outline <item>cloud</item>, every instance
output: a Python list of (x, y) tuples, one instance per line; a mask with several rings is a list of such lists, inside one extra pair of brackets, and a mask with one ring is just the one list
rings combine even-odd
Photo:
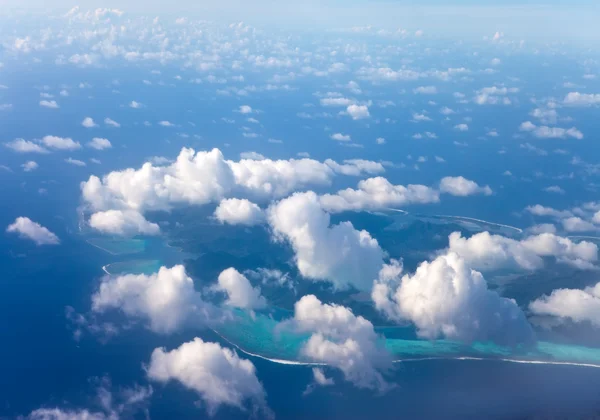
[(583, 241), (576, 244), (569, 239), (549, 233), (544, 233), (519, 240), (512, 239), (498, 235), (492, 235), (488, 232), (482, 232), (474, 235), (467, 239), (462, 237), (460, 232), (454, 232), (449, 237), (449, 251), (457, 254), (468, 262), (470, 266), (478, 270), (492, 270), (509, 267), (516, 267), (527, 270), (535, 270), (544, 266), (544, 257), (553, 257), (559, 262), (582, 268), (593, 268), (598, 258), (598, 247), (594, 243)]
[(218, 284), (213, 287), (214, 290), (225, 292), (228, 297), (226, 301), (227, 305), (234, 307), (251, 310), (264, 308), (266, 305), (266, 299), (262, 296), (260, 287), (253, 287), (246, 277), (233, 268), (228, 268), (220, 273), (218, 280)]
[(440, 192), (447, 193), (456, 196), (460, 196), (462, 197), (476, 194), (491, 195), (492, 191), (489, 186), (481, 187), (475, 182), (467, 179), (461, 176), (456, 177), (444, 177), (440, 183)]
[[(311, 361), (322, 362), (341, 370), (346, 380), (361, 388), (373, 389), (384, 391), (390, 388), (382, 374), (387, 372), (391, 367), (391, 358), (377, 335), (371, 322), (361, 316), (354, 315), (351, 310), (343, 306), (334, 304), (323, 304), (315, 295), (305, 295), (294, 305), (294, 318), (280, 324), (279, 328), (292, 328), (299, 332), (310, 333), (310, 338), (303, 345), (301, 349), (301, 356)], [(328, 382), (321, 377), (323, 384)]]
[(328, 281), (337, 289), (346, 289), (351, 286), (359, 290), (369, 290), (373, 279), (375, 278), (382, 264), (383, 252), (378, 243), (367, 231), (355, 229), (349, 221), (330, 226), (330, 216), (322, 209), (317, 196), (313, 191), (304, 193), (297, 193), (270, 206), (267, 212), (269, 222), (276, 240), (290, 242), (295, 252), (295, 261), (299, 271), (305, 277), (314, 281)]
[(572, 216), (572, 212), (567, 210), (563, 211), (557, 210), (553, 208), (547, 207), (537, 204), (538, 205), (530, 206), (526, 207), (526, 211), (534, 215), (541, 216), (548, 216), (558, 218), (564, 218)]
[(253, 108), (247, 105), (241, 105), (239, 108), (238, 112), (239, 112), (242, 114), (249, 114), (253, 113)]
[(454, 128), (459, 131), (464, 132), (468, 131), (469, 130), (469, 126), (467, 124), (461, 123), (462, 124), (455, 125)]
[(9, 225), (6, 230), (9, 233), (17, 233), (21, 239), (29, 239), (35, 242), (37, 246), (44, 245), (55, 245), (60, 243), (59, 238), (53, 233), (46, 228), (26, 217), (17, 217), (13, 224)]
[(142, 107), (144, 105), (136, 101), (132, 100), (129, 104), (129, 107), (134, 109), (138, 109)]
[(360, 105), (352, 104), (354, 105), (349, 105), (346, 110), (347, 113), (351, 116), (353, 120), (365, 119), (370, 117), (368, 106), (364, 105)]
[(565, 194), (565, 190), (560, 187), (556, 185), (552, 185), (554, 186), (550, 186), (543, 189), (543, 191), (551, 193), (561, 194)]
[(215, 215), (216, 219), (223, 223), (234, 225), (241, 224), (241, 225), (252, 226), (264, 222), (265, 216), (262, 210), (255, 204), (246, 199), (240, 199), (232, 198), (232, 199), (223, 199), (215, 210)]
[(351, 141), (351, 139), (350, 135), (346, 135), (341, 133), (335, 133), (331, 135), (330, 138), (334, 140), (343, 142), (347, 142)]
[(533, 314), (568, 319), (576, 323), (589, 322), (596, 327), (600, 327), (600, 282), (595, 285), (584, 289), (558, 289), (553, 291), (549, 296), (545, 295), (533, 301), (529, 305), (529, 309)]
[(39, 167), (39, 165), (34, 161), (29, 161), (25, 163), (21, 165), (21, 166), (25, 172), (29, 172), (33, 171)]
[(86, 163), (80, 160), (75, 159), (68, 157), (70, 158), (65, 159), (65, 162), (75, 166), (83, 167), (86, 166)]
[(153, 351), (147, 371), (148, 377), (152, 380), (164, 383), (171, 381), (176, 381), (197, 393), (205, 404), (210, 415), (214, 415), (221, 405), (226, 405), (236, 407), (245, 411), (247, 402), (256, 410), (262, 410), (265, 417), (272, 417), (266, 405), (266, 394), (262, 385), (257, 378), (255, 366), (249, 360), (240, 358), (235, 352), (216, 343), (206, 342), (198, 337), (173, 350), (167, 351), (163, 348), (158, 348)]
[(323, 106), (334, 106), (347, 107), (353, 104), (354, 104), (354, 100), (342, 97), (328, 97), (324, 98), (320, 98), (320, 104)]
[(191, 321), (195, 326), (202, 325), (210, 321), (212, 316), (212, 309), (211, 305), (203, 301), (200, 293), (195, 290), (193, 280), (187, 275), (183, 265), (176, 265), (171, 268), (161, 267), (158, 272), (149, 275), (141, 274), (131, 274), (116, 276), (104, 276), (98, 289), (92, 296), (92, 311), (99, 313), (103, 313), (109, 310), (118, 310), (129, 317), (142, 319), (148, 322), (148, 327), (153, 331), (159, 333), (170, 333), (178, 330)]
[(46, 149), (33, 142), (29, 141), (20, 138), (5, 144), (5, 146), (16, 152), (21, 153), (36, 153), (45, 154), (50, 152)]
[(113, 120), (112, 119), (107, 117), (104, 120), (105, 125), (112, 127), (118, 128), (122, 126), (117, 122)]
[(421, 94), (428, 95), (437, 94), (437, 88), (434, 86), (421, 86), (414, 89), (413, 88), (413, 93), (417, 94)]
[(98, 150), (102, 150), (107, 149), (112, 147), (111, 143), (108, 139), (95, 137), (96, 138), (93, 138), (91, 142), (88, 143), (88, 146), (94, 149)]
[(581, 107), (596, 105), (600, 105), (600, 94), (584, 94), (577, 92), (569, 92), (565, 97), (563, 101), (564, 104), (570, 106), (583, 106)]
[(537, 126), (529, 121), (526, 121), (520, 125), (519, 130), (526, 132), (531, 132), (534, 136), (538, 138), (551, 139), (559, 139), (574, 138), (580, 140), (584, 137), (583, 133), (574, 127), (568, 129), (557, 127)]
[(157, 224), (149, 222), (138, 212), (129, 210), (108, 210), (101, 212), (97, 212), (91, 215), (89, 223), (91, 227), (103, 233), (126, 236), (134, 236), (139, 234), (146, 235), (159, 235), (160, 229)]
[(66, 138), (48, 135), (43, 137), (41, 141), (46, 147), (54, 149), (63, 150), (76, 150), (81, 148), (80, 143), (74, 141), (70, 138)]
[(413, 275), (407, 274), (400, 279), (402, 268), (397, 262), (384, 267), (372, 291), (372, 297), (377, 308), (395, 321), (409, 320), (415, 324), (419, 337), (430, 339), (445, 338), (467, 342), (478, 341), (492, 341), (504, 345), (529, 344), (534, 341), (534, 334), (523, 313), (514, 300), (502, 297), (494, 291), (488, 290), (486, 281), (479, 272), (471, 269), (466, 261), (455, 253), (450, 252), (430, 262), (422, 262)]
[(358, 189), (347, 189), (339, 191), (335, 194), (326, 194), (320, 197), (320, 203), (324, 210), (335, 213), (346, 211), (358, 211), (383, 209), (395, 206), (403, 206), (411, 204), (422, 204), (439, 202), (439, 194), (435, 189), (422, 185), (392, 185), (386, 178), (380, 177), (376, 177), (360, 181), (358, 185)]
[(60, 108), (59, 107), (58, 103), (54, 100), (49, 100), (51, 101), (45, 100), (41, 100), (39, 103), (40, 106), (43, 107), (54, 109)]
[(81, 124), (83, 127), (88, 128), (92, 128), (97, 127), (97, 125), (91, 117), (85, 117)]
[(381, 137), (379, 137), (376, 139), (376, 143), (379, 145), (382, 145), (386, 143), (386, 142), (385, 138)]

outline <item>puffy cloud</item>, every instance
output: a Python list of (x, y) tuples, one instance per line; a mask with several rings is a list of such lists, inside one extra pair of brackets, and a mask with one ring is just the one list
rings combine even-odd
[(69, 157), (70, 158), (65, 159), (65, 162), (75, 166), (83, 167), (86, 166), (86, 163), (80, 160)]
[(514, 300), (501, 297), (494, 291), (488, 290), (486, 282), (481, 273), (471, 269), (466, 261), (455, 253), (450, 252), (430, 262), (422, 262), (413, 275), (407, 274), (398, 280), (402, 268), (396, 263), (384, 268), (372, 291), (372, 297), (378, 309), (394, 320), (410, 320), (417, 327), (419, 336), (429, 339), (435, 339), (441, 337), (468, 342), (490, 340), (502, 345), (530, 344), (534, 339), (534, 334), (523, 313)]
[(467, 124), (463, 123), (460, 124), (456, 125), (455, 124), (454, 128), (459, 131), (465, 132), (469, 130), (469, 126)]
[(101, 313), (113, 309), (118, 309), (129, 317), (140, 318), (147, 321), (151, 330), (161, 333), (169, 333), (175, 331), (184, 326), (187, 322), (202, 323), (210, 321), (212, 309), (211, 305), (204, 302), (199, 292), (195, 291), (193, 280), (186, 274), (185, 269), (182, 265), (176, 265), (171, 268), (161, 267), (158, 272), (149, 275), (141, 274), (130, 274), (118, 276), (104, 276), (98, 290), (92, 297), (92, 311)]
[(107, 117), (104, 120), (105, 125), (112, 127), (119, 128), (121, 125), (117, 122), (113, 120), (112, 119)]
[(97, 125), (91, 117), (85, 117), (81, 124), (82, 126), (86, 128), (90, 128), (97, 127)]
[(346, 112), (351, 116), (353, 120), (357, 120), (367, 118), (371, 117), (370, 116), (368, 106), (364, 105), (360, 105), (352, 104), (347, 107)]
[(342, 166), (333, 161), (320, 162), (312, 159), (268, 160), (243, 159), (237, 162), (226, 160), (219, 149), (196, 152), (192, 149), (183, 148), (175, 162), (165, 166), (155, 166), (148, 161), (139, 169), (128, 169), (112, 172), (102, 178), (92, 176), (81, 185), (83, 198), (91, 211), (122, 210), (132, 210), (141, 214), (149, 210), (170, 210), (173, 206), (185, 204), (192, 205), (201, 205), (221, 200), (234, 195), (253, 196), (261, 199), (281, 197), (309, 185), (329, 185), (335, 173), (342, 173), (358, 175), (384, 169), (379, 163), (360, 160), (346, 161)]
[(138, 212), (130, 210), (107, 210), (109, 211), (97, 212), (91, 215), (89, 223), (91, 227), (101, 232), (115, 235), (134, 236), (139, 234), (146, 235), (156, 235), (160, 233), (160, 229), (157, 224), (149, 222)]
[(569, 319), (574, 322), (589, 322), (596, 327), (600, 327), (600, 282), (595, 285), (584, 289), (558, 289), (553, 291), (549, 296), (545, 295), (537, 299), (529, 304), (529, 310), (536, 315), (550, 316)]
[(25, 172), (29, 172), (33, 171), (38, 168), (39, 165), (34, 161), (29, 161), (21, 165), (23, 169)]
[(347, 107), (353, 104), (355, 102), (352, 100), (347, 98), (341, 97), (328, 97), (320, 99), (320, 104), (323, 106), (338, 106)]
[(240, 105), (238, 112), (239, 112), (243, 114), (249, 114), (253, 113), (253, 108), (247, 105), (242, 105), (241, 107)]
[(55, 245), (60, 243), (59, 238), (53, 233), (46, 228), (26, 217), (17, 217), (13, 224), (9, 225), (6, 230), (9, 233), (17, 233), (22, 239), (29, 239), (33, 241), (38, 245)]
[(136, 101), (132, 100), (129, 104), (129, 107), (134, 109), (138, 109), (142, 107), (144, 105)]
[(54, 149), (63, 150), (76, 150), (81, 148), (81, 144), (72, 140), (71, 138), (66, 138), (48, 135), (43, 137), (41, 141), (46, 147)]
[(20, 138), (5, 144), (5, 146), (16, 152), (21, 153), (36, 153), (45, 154), (50, 152), (43, 147), (33, 142), (29, 141)]
[(54, 100), (41, 100), (39, 103), (40, 106), (43, 107), (54, 109), (60, 108), (59, 107), (58, 103)]
[(418, 94), (423, 94), (427, 95), (436, 94), (438, 89), (434, 86), (421, 86), (414, 89), (413, 88), (413, 93)]
[(262, 223), (265, 219), (264, 213), (259, 206), (246, 199), (240, 199), (232, 198), (232, 199), (223, 199), (215, 210), (215, 217), (222, 223), (234, 225), (240, 224), (250, 226)]
[(479, 270), (492, 270), (510, 266), (530, 270), (540, 269), (544, 264), (543, 257), (551, 257), (556, 258), (558, 262), (565, 263), (582, 268), (592, 268), (598, 257), (598, 247), (593, 243), (584, 241), (579, 243), (575, 243), (569, 239), (549, 233), (544, 233), (526, 238), (521, 241), (497, 235), (492, 235), (488, 232), (482, 232), (474, 235), (467, 239), (461, 236), (460, 232), (454, 232), (449, 237), (449, 251), (457, 254), (467, 261), (470, 266)]
[(218, 279), (218, 283), (213, 289), (224, 292), (228, 295), (226, 302), (227, 305), (244, 309), (263, 309), (266, 305), (266, 300), (261, 294), (260, 287), (253, 287), (246, 277), (233, 268), (228, 268), (220, 273)]
[(331, 139), (338, 141), (346, 142), (351, 141), (351, 139), (350, 135), (346, 135), (341, 133), (335, 133), (330, 136)]
[(96, 138), (93, 138), (91, 142), (88, 143), (88, 146), (94, 149), (98, 150), (102, 150), (107, 149), (112, 147), (111, 143), (108, 139), (95, 137)]
[(600, 105), (600, 94), (585, 94), (578, 92), (569, 92), (565, 97), (563, 101), (564, 105), (575, 106), (585, 106)]
[(324, 163), (337, 173), (350, 176), (359, 176), (363, 174), (375, 174), (385, 172), (385, 168), (381, 163), (362, 159), (356, 159), (344, 160), (342, 165), (330, 159), (326, 159)]
[[(309, 360), (328, 364), (341, 370), (346, 380), (361, 388), (384, 390), (390, 388), (382, 375), (391, 367), (391, 358), (383, 346), (371, 323), (361, 316), (354, 315), (351, 310), (343, 306), (334, 304), (323, 304), (315, 295), (308, 295), (301, 298), (295, 305), (293, 318), (283, 323), (280, 327), (290, 326), (300, 332), (311, 333), (310, 339), (302, 345), (301, 355)], [(325, 378), (321, 378), (324, 385), (328, 382)]]
[(386, 178), (380, 177), (376, 177), (360, 181), (358, 185), (358, 189), (347, 189), (339, 191), (335, 194), (326, 194), (320, 197), (320, 202), (322, 206), (326, 211), (335, 213), (349, 210), (356, 211), (383, 209), (392, 206), (403, 206), (411, 204), (422, 204), (439, 202), (439, 194), (436, 190), (426, 186), (420, 185), (393, 185)]
[(456, 196), (467, 196), (477, 194), (491, 195), (492, 191), (489, 186), (481, 187), (475, 182), (467, 179), (461, 176), (457, 177), (446, 177), (441, 180), (440, 185), (440, 192), (447, 193)]
[(345, 289), (352, 286), (360, 290), (369, 290), (382, 264), (383, 252), (378, 243), (367, 231), (357, 231), (350, 222), (344, 222), (330, 227), (330, 216), (321, 207), (318, 196), (313, 192), (297, 193), (272, 205), (268, 210), (268, 219), (276, 239), (289, 241), (295, 252), (295, 260), (299, 271), (304, 277), (317, 281), (330, 281), (337, 289)]
[(538, 204), (533, 206), (528, 206), (525, 210), (530, 213), (537, 216), (547, 216), (557, 218), (564, 218), (572, 216), (571, 212), (567, 210), (560, 211), (553, 208), (547, 207)]
[(255, 367), (250, 360), (240, 358), (235, 352), (216, 343), (206, 342), (199, 338), (193, 340), (185, 343), (176, 349), (167, 352), (164, 348), (158, 348), (153, 351), (147, 371), (148, 377), (152, 380), (162, 382), (177, 381), (187, 388), (196, 392), (207, 406), (209, 414), (214, 415), (221, 405), (227, 405), (246, 410), (246, 405), (248, 401), (255, 409), (261, 409), (267, 417), (271, 416), (265, 402), (266, 394), (257, 377)]
[(573, 138), (580, 140), (584, 138), (583, 133), (574, 127), (568, 129), (557, 127), (537, 126), (529, 121), (526, 121), (520, 125), (519, 130), (526, 132), (531, 132), (535, 137), (540, 138), (560, 139)]

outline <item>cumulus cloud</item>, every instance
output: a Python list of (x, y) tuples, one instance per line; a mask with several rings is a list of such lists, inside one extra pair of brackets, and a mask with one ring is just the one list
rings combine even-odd
[(600, 94), (586, 94), (578, 92), (569, 92), (565, 97), (563, 101), (564, 104), (570, 106), (585, 106), (600, 105)]
[(422, 185), (393, 185), (386, 178), (380, 177), (376, 177), (360, 181), (358, 185), (358, 189), (347, 189), (339, 191), (335, 194), (326, 194), (320, 197), (320, 202), (322, 206), (326, 211), (334, 213), (346, 211), (355, 211), (384, 209), (393, 206), (403, 206), (411, 204), (422, 204), (439, 202), (439, 194), (435, 189)]
[(311, 185), (329, 185), (335, 173), (358, 175), (384, 169), (380, 164), (361, 160), (347, 161), (342, 165), (332, 161), (320, 162), (309, 158), (301, 159), (277, 160), (265, 159), (261, 160), (243, 159), (237, 162), (226, 160), (220, 150), (216, 149), (206, 152), (183, 148), (175, 162), (164, 166), (156, 166), (149, 162), (145, 163), (140, 169), (128, 169), (112, 172), (102, 178), (92, 176), (81, 185), (83, 198), (90, 211), (128, 210), (140, 213), (151, 210), (167, 211), (178, 204), (201, 205), (222, 200), (235, 195), (252, 196), (258, 199), (278, 198)]
[(583, 133), (574, 127), (568, 129), (557, 127), (537, 126), (529, 121), (526, 121), (519, 126), (520, 131), (528, 132), (532, 133), (535, 137), (539, 138), (550, 139), (561, 139), (574, 138), (580, 140), (584, 137)]
[(467, 124), (463, 123), (460, 124), (456, 125), (455, 124), (454, 128), (459, 131), (465, 132), (469, 130), (469, 126)]
[(45, 154), (50, 152), (43, 147), (33, 142), (29, 141), (20, 138), (5, 144), (5, 146), (16, 152), (21, 153), (36, 153)]
[(383, 268), (372, 292), (372, 298), (377, 308), (392, 319), (397, 321), (408, 320), (414, 323), (420, 336), (428, 339), (445, 338), (469, 342), (490, 340), (503, 345), (530, 344), (534, 339), (534, 334), (523, 313), (514, 300), (501, 297), (494, 291), (488, 290), (486, 282), (481, 273), (470, 268), (467, 262), (456, 253), (450, 252), (430, 262), (422, 262), (413, 275), (407, 274), (399, 278), (402, 270), (401, 266), (396, 262)]
[(313, 192), (297, 193), (270, 206), (268, 210), (268, 217), (275, 239), (289, 242), (295, 252), (295, 261), (299, 271), (304, 277), (316, 281), (330, 281), (336, 289), (346, 289), (351, 286), (361, 290), (369, 290), (373, 279), (375, 278), (382, 264), (383, 252), (378, 243), (367, 231), (357, 231), (349, 221), (330, 226), (330, 216), (321, 207), (318, 196)]
[(88, 128), (92, 128), (97, 127), (97, 125), (91, 117), (85, 117), (81, 124), (83, 127)]
[(160, 229), (157, 224), (149, 222), (139, 212), (128, 210), (106, 210), (108, 211), (97, 212), (91, 215), (89, 222), (91, 227), (101, 232), (115, 235), (134, 236), (139, 234), (146, 235), (156, 235), (160, 233)]
[(56, 109), (60, 107), (59, 106), (58, 103), (54, 100), (41, 100), (39, 103), (40, 106), (52, 109)]
[(25, 172), (29, 172), (33, 171), (39, 167), (39, 165), (34, 161), (29, 161), (25, 163), (21, 165), (21, 166)]
[(43, 137), (41, 141), (46, 147), (54, 149), (63, 150), (76, 150), (81, 148), (81, 144), (72, 140), (71, 138), (66, 138), (48, 135)]
[(34, 241), (38, 246), (43, 245), (55, 245), (60, 243), (59, 238), (53, 233), (46, 228), (26, 217), (17, 217), (14, 222), (7, 227), (6, 231), (9, 233), (17, 233), (20, 238), (27, 239)]
[(243, 114), (249, 114), (253, 113), (253, 108), (247, 105), (243, 105), (239, 107), (238, 112), (239, 112)]
[(240, 199), (232, 198), (232, 199), (223, 199), (215, 210), (215, 217), (219, 222), (234, 225), (240, 224), (242, 225), (251, 226), (262, 223), (265, 219), (264, 213), (259, 206), (246, 199)]
[(330, 138), (337, 141), (346, 142), (351, 141), (351, 136), (340, 133), (335, 133), (331, 135)]
[(413, 88), (413, 93), (418, 94), (430, 95), (438, 93), (437, 92), (437, 88), (434, 86), (421, 86), (414, 89)]
[(131, 274), (116, 276), (104, 276), (98, 289), (92, 297), (92, 311), (101, 313), (111, 310), (119, 310), (128, 317), (139, 318), (147, 322), (150, 329), (159, 333), (170, 333), (179, 329), (192, 320), (195, 326), (211, 321), (213, 314), (211, 305), (203, 301), (200, 293), (195, 291), (193, 281), (186, 273), (185, 268), (181, 265), (176, 265), (171, 268), (161, 267), (158, 272), (149, 275), (141, 274)]
[(216, 343), (206, 342), (198, 337), (169, 352), (163, 348), (158, 348), (153, 351), (147, 371), (148, 377), (152, 380), (164, 383), (171, 381), (176, 381), (197, 393), (205, 404), (210, 415), (214, 415), (220, 406), (225, 405), (236, 407), (245, 411), (248, 403), (255, 410), (261, 410), (265, 416), (272, 417), (266, 403), (266, 394), (262, 385), (257, 378), (255, 366), (249, 360), (240, 358), (235, 352)]
[(144, 105), (136, 101), (132, 100), (129, 104), (129, 107), (134, 109), (138, 109), (142, 107)]
[(529, 305), (529, 310), (536, 315), (550, 316), (559, 318), (568, 319), (575, 323), (585, 322), (589, 322), (596, 327), (600, 327), (600, 282), (595, 285), (584, 289), (558, 289), (553, 291), (549, 296), (545, 295), (533, 301)]
[(351, 116), (353, 120), (357, 120), (366, 118), (370, 117), (370, 115), (369, 110), (367, 105), (360, 105), (352, 104), (347, 107), (346, 112)]
[(95, 137), (88, 144), (88, 146), (94, 149), (98, 150), (102, 150), (107, 149), (112, 147), (111, 143), (108, 139)]
[(107, 117), (107, 118), (104, 119), (105, 126), (106, 125), (110, 127), (119, 128), (121, 125), (117, 122), (113, 120), (112, 119)]
[(266, 305), (266, 299), (262, 296), (260, 287), (253, 287), (248, 279), (234, 268), (228, 268), (220, 273), (218, 280), (218, 284), (212, 289), (226, 293), (228, 297), (226, 301), (227, 305), (234, 307), (251, 310), (264, 308)]
[(598, 247), (593, 243), (584, 241), (576, 244), (572, 240), (549, 233), (544, 233), (517, 240), (497, 235), (492, 235), (488, 232), (482, 232), (474, 235), (467, 239), (458, 232), (454, 232), (449, 237), (449, 251), (457, 254), (468, 262), (470, 266), (478, 270), (493, 270), (508, 267), (516, 267), (528, 270), (535, 270), (544, 266), (544, 257), (552, 257), (561, 263), (565, 263), (580, 268), (594, 268), (594, 264), (598, 258)]
[[(292, 327), (297, 331), (311, 334), (310, 338), (303, 345), (301, 349), (301, 356), (312, 361), (325, 363), (341, 370), (345, 379), (358, 387), (383, 391), (391, 387), (385, 380), (382, 374), (391, 368), (391, 358), (377, 335), (371, 322), (361, 316), (354, 315), (351, 310), (343, 306), (334, 304), (325, 304), (313, 295), (308, 295), (301, 298), (294, 306), (294, 317), (280, 325), (280, 328)], [(317, 380), (321, 379), (322, 384), (329, 383), (323, 375), (314, 375)]]
[(456, 177), (444, 177), (440, 183), (440, 192), (447, 193), (456, 196), (467, 196), (476, 194), (491, 195), (492, 191), (489, 186), (481, 187), (475, 182), (467, 179), (461, 176)]

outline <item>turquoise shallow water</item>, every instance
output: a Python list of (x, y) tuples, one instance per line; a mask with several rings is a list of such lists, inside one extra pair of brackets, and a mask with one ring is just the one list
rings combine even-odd
[(142, 239), (123, 239), (101, 238), (88, 238), (87, 242), (113, 255), (120, 255), (135, 254), (144, 252), (146, 248), (146, 241)]
[[(552, 363), (579, 364), (600, 367), (600, 348), (595, 348), (540, 341), (531, 349), (503, 347), (490, 342), (476, 342), (469, 345), (451, 340), (439, 340), (433, 341), (413, 339), (390, 338), (385, 335), (394, 335), (393, 328), (375, 328), (382, 338), (382, 345), (386, 347), (397, 361), (435, 358), (501, 360), (528, 363)], [(297, 334), (291, 331), (276, 328), (279, 321), (288, 311), (276, 310), (269, 313), (257, 313), (253, 315), (236, 309), (233, 320), (214, 328), (217, 333), (244, 352), (276, 361), (310, 363), (310, 361), (301, 359), (299, 355), (301, 346), (309, 337), (305, 334)]]

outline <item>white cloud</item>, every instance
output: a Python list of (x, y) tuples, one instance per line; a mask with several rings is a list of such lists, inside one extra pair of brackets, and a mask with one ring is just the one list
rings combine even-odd
[(367, 118), (371, 117), (370, 116), (368, 106), (364, 105), (360, 105), (352, 104), (354, 105), (349, 105), (346, 110), (347, 113), (351, 116), (353, 120), (357, 120)]
[(43, 137), (41, 141), (46, 147), (61, 150), (76, 150), (81, 148), (81, 144), (72, 140), (71, 138), (66, 138), (48, 135)]
[(552, 186), (550, 186), (543, 189), (546, 192), (560, 194), (565, 194), (565, 190), (558, 186), (554, 185)]
[(431, 121), (432, 121), (432, 119), (426, 115), (421, 113), (413, 113), (412, 117), (412, 121), (414, 122)]
[(381, 137), (379, 137), (376, 139), (376, 143), (379, 145), (382, 145), (386, 143), (386, 142), (385, 138)]
[(166, 127), (174, 127), (175, 125), (169, 121), (164, 120), (157, 123), (161, 126)]
[(323, 106), (336, 106), (347, 107), (353, 104), (354, 100), (342, 97), (329, 97), (325, 98), (321, 98), (319, 103)]
[(92, 296), (92, 310), (99, 313), (103, 313), (109, 310), (119, 310), (127, 316), (134, 318), (140, 318), (148, 322), (148, 327), (152, 330), (159, 333), (170, 333), (179, 329), (191, 321), (195, 326), (210, 321), (211, 306), (203, 301), (200, 293), (195, 291), (193, 280), (186, 274), (185, 269), (182, 265), (176, 265), (171, 268), (161, 267), (158, 272), (150, 275), (140, 274), (131, 274), (102, 278), (99, 288)]
[(39, 167), (39, 165), (34, 161), (29, 161), (25, 163), (21, 165), (21, 166), (25, 172), (29, 172), (33, 171)]
[(253, 108), (247, 105), (241, 105), (239, 108), (238, 112), (242, 113), (243, 114), (249, 114), (253, 113)]
[(574, 216), (566, 218), (561, 221), (563, 228), (568, 232), (592, 232), (600, 229), (592, 223), (585, 220), (579, 217)]
[(418, 94), (432, 95), (437, 93), (437, 88), (434, 86), (421, 86), (414, 89), (413, 88), (413, 93)]
[(69, 157), (70, 158), (65, 159), (65, 162), (75, 166), (83, 167), (86, 166), (86, 163), (80, 160)]
[(142, 107), (144, 105), (136, 101), (132, 100), (129, 104), (129, 107), (134, 109), (138, 109)]
[(500, 344), (514, 345), (521, 343), (530, 344), (534, 339), (533, 332), (523, 313), (514, 300), (501, 297), (494, 291), (488, 290), (486, 281), (479, 272), (471, 269), (459, 255), (450, 252), (430, 262), (422, 262), (413, 275), (407, 274), (400, 279), (402, 268), (396, 261), (384, 268), (372, 291), (372, 297), (377, 308), (393, 320), (410, 320), (417, 327), (419, 336), (429, 339), (435, 339), (440, 337), (468, 342), (490, 340)]
[(55, 245), (60, 243), (59, 238), (53, 233), (46, 228), (26, 217), (17, 217), (13, 223), (7, 227), (6, 232), (11, 233), (17, 233), (21, 239), (29, 239), (35, 242), (37, 246), (44, 245)]
[(245, 410), (247, 400), (256, 409), (262, 409), (266, 418), (271, 416), (265, 402), (266, 394), (257, 377), (255, 367), (250, 360), (240, 358), (235, 352), (216, 343), (206, 342), (199, 338), (193, 340), (185, 343), (176, 349), (167, 352), (164, 348), (158, 348), (153, 351), (147, 372), (151, 380), (162, 382), (177, 381), (187, 388), (195, 391), (206, 405), (209, 414), (213, 416), (221, 405), (228, 405)]
[(564, 218), (572, 216), (572, 212), (567, 210), (561, 211), (553, 208), (547, 207), (538, 204), (533, 206), (528, 206), (525, 210), (530, 213), (537, 216), (545, 216), (557, 218)]
[(85, 117), (81, 124), (83, 127), (88, 128), (92, 128), (97, 127), (97, 125), (91, 117)]
[(102, 150), (107, 149), (112, 147), (111, 143), (108, 139), (95, 137), (96, 138), (93, 138), (91, 142), (88, 143), (88, 146), (94, 149), (98, 150)]
[(296, 302), (294, 309), (294, 317), (281, 325), (282, 329), (289, 326), (300, 332), (311, 333), (310, 339), (302, 346), (301, 355), (309, 360), (326, 363), (341, 370), (346, 380), (361, 388), (376, 389), (382, 391), (390, 387), (382, 376), (391, 366), (391, 359), (374, 330), (373, 325), (366, 319), (361, 316), (354, 315), (351, 310), (343, 306), (334, 304), (323, 304), (315, 295), (306, 295)]
[(105, 125), (112, 127), (119, 128), (121, 125), (117, 122), (113, 120), (112, 119), (107, 117), (104, 120)]
[(462, 124), (455, 125), (454, 128), (459, 131), (465, 132), (469, 130), (469, 126), (467, 124), (461, 123)]
[(21, 153), (36, 153), (45, 154), (50, 152), (48, 150), (33, 142), (29, 141), (20, 138), (5, 144), (5, 146), (16, 152)]
[(346, 135), (341, 133), (335, 133), (331, 135), (330, 138), (334, 140), (343, 142), (347, 142), (351, 141), (351, 139), (350, 135)]
[(240, 153), (240, 157), (243, 159), (259, 160), (263, 160), (266, 159), (265, 156), (257, 152), (251, 151), (249, 152), (244, 152)]
[(233, 268), (228, 268), (220, 273), (218, 279), (218, 283), (213, 289), (227, 293), (228, 297), (226, 301), (227, 305), (234, 307), (251, 310), (264, 308), (266, 305), (266, 299), (262, 296), (260, 287), (253, 287), (246, 277)]
[(264, 222), (265, 218), (264, 212), (255, 204), (246, 199), (231, 198), (222, 200), (215, 211), (215, 217), (219, 222), (234, 225), (242, 224), (240, 225), (252, 226)]
[(600, 105), (600, 94), (584, 94), (577, 92), (569, 92), (565, 97), (563, 101), (564, 105), (575, 106), (585, 106)]
[(535, 137), (540, 138), (560, 139), (573, 138), (580, 140), (584, 137), (583, 133), (574, 127), (568, 129), (557, 127), (537, 126), (529, 121), (526, 121), (520, 125), (519, 130), (526, 132), (531, 132)]
[(380, 177), (376, 177), (360, 181), (358, 185), (358, 189), (347, 189), (339, 191), (335, 194), (326, 194), (320, 197), (320, 201), (321, 205), (326, 211), (335, 213), (349, 210), (356, 211), (384, 209), (393, 206), (403, 206), (411, 204), (417, 204), (434, 203), (439, 202), (439, 193), (435, 190), (429, 187), (422, 185), (392, 185), (386, 178)]
[(456, 196), (467, 196), (477, 194), (491, 195), (492, 191), (489, 186), (481, 187), (475, 182), (467, 179), (461, 176), (456, 177), (444, 177), (440, 183), (440, 192), (447, 193)]
[(41, 100), (39, 103), (40, 106), (43, 107), (54, 109), (60, 108), (59, 107), (58, 103), (54, 100), (49, 100), (51, 101), (45, 100)]
[(559, 262), (582, 268), (593, 268), (598, 258), (598, 248), (594, 243), (586, 242), (575, 243), (569, 239), (549, 233), (544, 233), (519, 240), (512, 239), (498, 235), (492, 235), (488, 232), (482, 232), (474, 235), (469, 238), (463, 238), (459, 232), (454, 232), (449, 237), (449, 251), (457, 254), (464, 258), (470, 266), (478, 270), (492, 270), (509, 267), (516, 267), (528, 270), (534, 270), (543, 267), (544, 263), (543, 257), (553, 257)]
[(298, 269), (303, 276), (314, 281), (330, 281), (337, 289), (345, 289), (352, 286), (360, 290), (368, 290), (382, 264), (383, 252), (376, 240), (366, 231), (357, 231), (349, 221), (330, 226), (330, 216), (322, 209), (317, 196), (313, 191), (305, 193), (297, 193), (272, 205), (268, 210), (268, 219), (276, 239), (289, 241), (295, 252), (295, 259)]
[(595, 285), (584, 289), (559, 289), (555, 290), (548, 296), (542, 296), (529, 304), (529, 310), (533, 313), (537, 315), (551, 316), (561, 318), (565, 318), (577, 323), (584, 322), (589, 322), (596, 327), (600, 327), (600, 282)]
[(89, 222), (91, 227), (103, 233), (126, 236), (145, 235), (156, 235), (160, 233), (160, 229), (157, 224), (149, 222), (139, 212), (128, 210), (108, 210), (101, 212), (97, 212), (91, 215)]

